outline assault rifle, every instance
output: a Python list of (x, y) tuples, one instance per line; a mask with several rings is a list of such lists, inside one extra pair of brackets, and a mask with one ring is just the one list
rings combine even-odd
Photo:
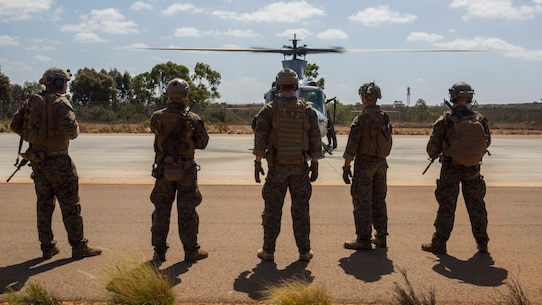
[(440, 157), (440, 155), (435, 158), (431, 158), (429, 163), (425, 169), (422, 173), (422, 175), (424, 175), (434, 162), (434, 161)]
[(15, 164), (16, 168), (16, 169), (6, 181), (8, 183), (15, 174), (24, 166), (29, 162), (27, 159), (23, 159), (17, 164)]
[(16, 161), (14, 165), (16, 168), (16, 169), (6, 181), (8, 183), (11, 179), (22, 167), (26, 165), (29, 161), (25, 159), (23, 159), (19, 161), (19, 158), (21, 151), (23, 143), (23, 138), (24, 137), (20, 136), (17, 155)]
[(462, 119), (463, 115), (461, 113), (458, 109), (453, 107), (450, 103), (450, 102), (445, 99), (444, 98), (444, 102), (452, 111), (459, 119)]

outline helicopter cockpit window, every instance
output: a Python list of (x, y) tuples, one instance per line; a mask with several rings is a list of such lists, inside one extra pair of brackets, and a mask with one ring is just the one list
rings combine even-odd
[(322, 91), (318, 89), (310, 88), (306, 88), (300, 87), (298, 93), (298, 97), (300, 97), (306, 100), (306, 102), (316, 109), (320, 112), (323, 112), (325, 109), (325, 99)]
[(274, 87), (272, 88), (264, 94), (264, 98), (266, 102), (270, 102), (274, 101), (279, 95), (279, 93)]

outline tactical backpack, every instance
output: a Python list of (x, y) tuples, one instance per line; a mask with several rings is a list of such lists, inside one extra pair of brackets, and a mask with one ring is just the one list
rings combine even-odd
[(392, 144), (392, 125), (389, 116), (384, 112), (380, 110), (379, 118), (373, 119), (372, 123), (373, 127), (371, 131), (371, 146), (370, 151), (374, 153), (377, 157), (384, 158), (390, 155)]
[(307, 160), (305, 154), (309, 149), (309, 143), (308, 136), (309, 124), (307, 112), (307, 105), (303, 99), (297, 99), (296, 102), (287, 100), (287, 98), (281, 98), (274, 101), (272, 107), (272, 146), (275, 150), (275, 159), (282, 164), (301, 164)]
[(448, 119), (450, 119), (452, 123), (452, 129), (449, 141), (449, 154), (452, 159), (460, 165), (469, 166), (474, 166), (480, 163), (487, 149), (489, 141), (489, 134), (487, 134), (482, 121), (484, 120), (483, 116), (476, 112), (470, 115), (465, 115), (460, 118), (456, 116), (448, 115)]
[(53, 122), (53, 111), (52, 103), (47, 103), (44, 97), (38, 94), (33, 94), (23, 104), (24, 113), (23, 118), (23, 127), (21, 135), (24, 140), (30, 143), (39, 143), (45, 141), (48, 135), (48, 113), (49, 111), (51, 116), (49, 120), (50, 126)]
[(384, 158), (390, 154), (393, 142), (392, 139), (392, 133), (393, 127), (389, 117), (384, 111), (378, 110), (380, 111), (364, 111), (369, 118), (368, 131), (367, 137), (362, 137), (362, 142), (359, 146), (359, 151), (358, 153), (375, 157)]

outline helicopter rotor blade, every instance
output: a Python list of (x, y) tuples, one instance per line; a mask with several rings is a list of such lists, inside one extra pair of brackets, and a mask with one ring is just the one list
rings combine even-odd
[(178, 51), (198, 51), (221, 52), (244, 52), (267, 53), (277, 53), (285, 55), (303, 55), (310, 54), (333, 53), (343, 53), (344, 49), (339, 47), (333, 48), (307, 48), (303, 47), (291, 48), (278, 49), (264, 48), (256, 48), (258, 47), (250, 48), (198, 48), (176, 47), (170, 47), (166, 48), (158, 47), (147, 47), (143, 48), (139, 48), (137, 49), (150, 50), (155, 50)]
[(456, 52), (485, 52), (489, 50), (482, 49), (349, 49), (344, 52), (351, 53), (402, 53), (400, 52), (407, 53), (409, 52), (414, 53), (426, 53), (435, 52), (439, 53)]

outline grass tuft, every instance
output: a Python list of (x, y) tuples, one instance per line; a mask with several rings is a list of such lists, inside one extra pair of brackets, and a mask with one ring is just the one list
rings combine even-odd
[(42, 286), (39, 283), (31, 282), (25, 291), (23, 295), (17, 295), (13, 290), (8, 292), (7, 300), (10, 305), (60, 305), (61, 303), (57, 297), (54, 292), (49, 292)]
[(144, 263), (138, 260), (124, 260), (105, 272), (108, 283), (106, 284), (107, 296), (108, 301), (115, 304), (134, 305), (175, 305), (175, 297), (173, 292), (171, 280), (165, 276), (151, 263)]
[(435, 290), (432, 285), (427, 293), (422, 292), (416, 293), (412, 285), (407, 276), (406, 269), (398, 267), (399, 270), (403, 278), (405, 283), (405, 287), (403, 287), (396, 282), (394, 283), (395, 285), (393, 292), (393, 298), (391, 304), (402, 305), (436, 305)]
[(526, 292), (516, 276), (506, 281), (507, 292), (500, 292), (500, 294), (502, 301), (498, 302), (498, 304), (507, 305), (530, 305), (532, 304), (528, 297)]
[(325, 286), (321, 283), (312, 283), (305, 279), (299, 278), (294, 278), (292, 279), (286, 279), (274, 284), (268, 286), (263, 292), (263, 294), (268, 302), (272, 304), (289, 305), (331, 305), (332, 303), (330, 295)]

